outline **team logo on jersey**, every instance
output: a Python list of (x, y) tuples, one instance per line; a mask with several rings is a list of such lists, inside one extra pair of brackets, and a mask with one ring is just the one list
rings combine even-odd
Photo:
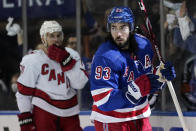
[(70, 81), (68, 77), (66, 75), (66, 84), (67, 88), (68, 88), (72, 87), (70, 85)]
[(55, 69), (50, 69), (48, 64), (44, 64), (42, 65), (41, 74), (44, 75), (49, 75), (48, 81), (53, 81), (53, 80), (58, 82), (58, 85), (62, 84), (66, 82), (66, 78), (65, 77), (64, 72), (56, 73)]

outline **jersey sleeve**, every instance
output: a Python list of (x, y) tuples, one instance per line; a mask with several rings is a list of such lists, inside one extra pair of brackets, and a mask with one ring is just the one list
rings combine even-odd
[(31, 58), (25, 56), (20, 64), (20, 75), (17, 81), (18, 83), (18, 92), (16, 94), (16, 98), (18, 107), (21, 113), (24, 112), (31, 112), (32, 110), (33, 105), (31, 104), (32, 98), (35, 88), (36, 83), (39, 75), (39, 71), (37, 70), (35, 65), (32, 64)]
[(33, 61), (32, 57), (24, 57), (21, 63), (20, 64), (20, 75), (17, 81), (18, 82), (21, 84), (30, 88), (35, 88), (38, 77), (40, 72), (38, 68), (37, 69), (37, 64), (33, 62)]
[(16, 97), (18, 108), (20, 112), (21, 113), (28, 112), (32, 112), (33, 105), (31, 104), (32, 98), (32, 96), (28, 96), (24, 95), (19, 92), (17, 92), (16, 95)]
[[(153, 73), (153, 67), (154, 69), (153, 65), (153, 61), (155, 56), (154, 55), (153, 46), (152, 48), (152, 44), (148, 39), (147, 41), (147, 45), (146, 49), (147, 53), (146, 52), (147, 56), (145, 55), (144, 59), (145, 57), (145, 62), (146, 72), (151, 73)], [(147, 57), (148, 55), (149, 57), (150, 58)]]
[(70, 84), (70, 87), (76, 89), (82, 89), (84, 87), (88, 80), (88, 77), (86, 72), (85, 67), (82, 61), (81, 60), (81, 59), (78, 52), (74, 51), (73, 49), (67, 48), (66, 48), (67, 50), (73, 58), (74, 59), (76, 60), (76, 63), (72, 69), (66, 72), (66, 75), (69, 80)]
[(140, 65), (139, 68), (139, 69), (143, 70), (141, 71), (143, 74), (148, 73), (152, 73), (153, 69), (153, 61), (154, 53), (152, 45), (150, 41), (145, 37), (141, 35), (137, 34), (136, 33), (135, 37), (138, 44), (138, 50), (137, 55), (139, 62), (138, 64)]
[(119, 71), (117, 64), (118, 66), (118, 62), (114, 63), (110, 60), (101, 56), (99, 58), (99, 56), (95, 58), (94, 58), (91, 70), (90, 82), (91, 86), (91, 93), (93, 97), (94, 103), (100, 110), (106, 111), (110, 111), (121, 108), (127, 104), (127, 100), (125, 99), (125, 95), (123, 91), (119, 88)]

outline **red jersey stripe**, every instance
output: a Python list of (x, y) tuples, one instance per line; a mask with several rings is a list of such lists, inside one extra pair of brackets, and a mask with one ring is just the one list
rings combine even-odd
[(97, 95), (95, 95), (93, 96), (93, 100), (96, 102), (102, 99), (109, 94), (112, 90), (112, 89), (106, 92), (102, 93), (101, 93)]
[(109, 111), (105, 112), (100, 110), (101, 109), (98, 109), (96, 105), (93, 105), (93, 111), (100, 113), (104, 115), (118, 118), (128, 118), (137, 116), (142, 114), (148, 110), (149, 106), (149, 104), (147, 105), (143, 108), (139, 110), (128, 112), (121, 113), (123, 112)]
[(54, 100), (50, 98), (50, 96), (41, 90), (34, 88), (27, 87), (19, 83), (18, 84), (18, 89), (21, 94), (26, 95), (27, 95), (40, 98), (44, 100), (48, 103), (58, 108), (65, 109), (70, 108), (77, 105), (78, 104), (77, 97), (76, 95), (71, 98), (67, 100)]

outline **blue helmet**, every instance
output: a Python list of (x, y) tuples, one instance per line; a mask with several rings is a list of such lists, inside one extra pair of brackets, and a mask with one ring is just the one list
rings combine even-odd
[(132, 12), (130, 8), (122, 6), (120, 7), (114, 7), (108, 16), (107, 23), (107, 30), (109, 33), (110, 29), (110, 24), (113, 23), (128, 23), (130, 26), (131, 33), (134, 29), (134, 17)]

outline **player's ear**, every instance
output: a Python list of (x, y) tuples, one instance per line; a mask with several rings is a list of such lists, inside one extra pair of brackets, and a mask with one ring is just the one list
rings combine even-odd
[(42, 35), (41, 40), (44, 45), (46, 42), (44, 38), (44, 36), (43, 37)]

